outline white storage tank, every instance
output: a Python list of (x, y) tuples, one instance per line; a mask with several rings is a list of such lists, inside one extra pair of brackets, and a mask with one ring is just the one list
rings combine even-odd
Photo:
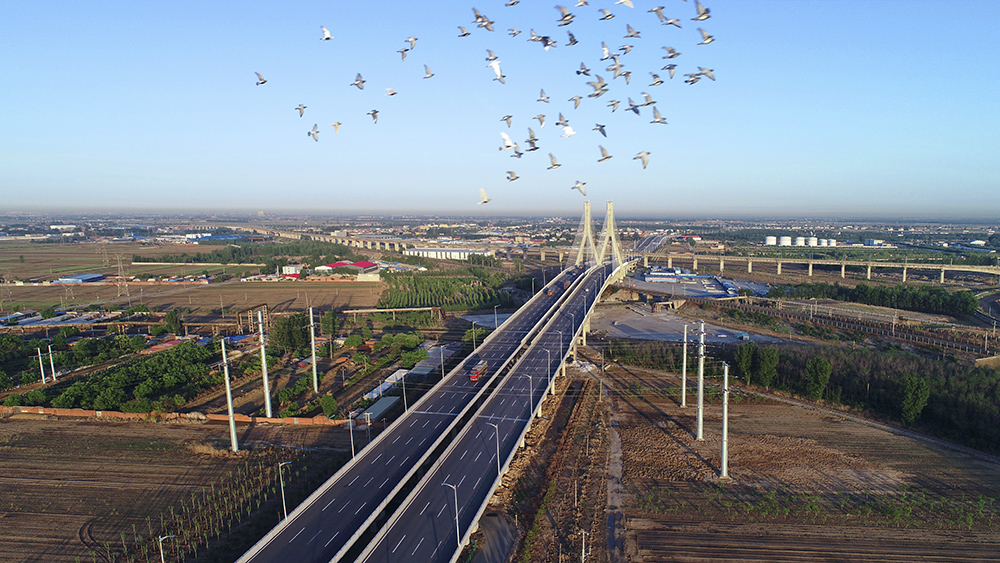
[(769, 246), (773, 246), (777, 245), (777, 237), (775, 236), (766, 236), (765, 239), (765, 245)]
[(795, 239), (794, 246), (804, 246), (806, 245), (806, 241), (805, 237), (796, 237)]
[(832, 247), (833, 247), (837, 246), (837, 242), (836, 239), (829, 239), (828, 241), (828, 245)]
[(822, 247), (826, 247), (830, 244), (829, 243), (828, 239), (819, 239), (819, 246)]
[(781, 236), (779, 240), (779, 246), (792, 246), (792, 240), (790, 236)]
[(807, 240), (807, 245), (811, 247), (815, 247), (818, 246), (818, 238), (816, 237), (809, 237)]

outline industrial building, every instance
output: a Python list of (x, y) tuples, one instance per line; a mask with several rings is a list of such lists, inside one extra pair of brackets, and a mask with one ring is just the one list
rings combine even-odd
[(470, 255), (494, 256), (494, 250), (477, 250), (462, 248), (411, 248), (403, 251), (403, 255), (424, 257), (438, 259), (467, 260)]
[(105, 276), (100, 274), (93, 274), (84, 273), (80, 274), (74, 274), (61, 277), (53, 282), (51, 283), (93, 283), (105, 279)]
[(837, 239), (821, 239), (814, 236), (806, 237), (799, 236), (794, 238), (790, 236), (766, 236), (764, 242), (764, 246), (797, 246), (820, 247), (833, 247), (837, 246)]

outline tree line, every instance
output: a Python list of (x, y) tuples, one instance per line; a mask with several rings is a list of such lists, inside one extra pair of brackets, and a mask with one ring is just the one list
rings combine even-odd
[(966, 290), (950, 291), (940, 287), (899, 285), (895, 286), (860, 284), (853, 288), (836, 284), (820, 283), (787, 284), (772, 286), (767, 296), (772, 298), (821, 299), (831, 299), (899, 309), (956, 316), (974, 312), (979, 306), (978, 301), (972, 292)]
[(513, 299), (508, 293), (498, 290), (507, 278), (503, 273), (490, 271), (479, 267), (469, 267), (462, 270), (449, 272), (393, 273), (383, 274), (383, 279), (389, 286), (383, 293), (377, 305), (382, 308), (441, 307), (450, 310), (487, 308), (495, 305), (506, 306), (513, 304)]

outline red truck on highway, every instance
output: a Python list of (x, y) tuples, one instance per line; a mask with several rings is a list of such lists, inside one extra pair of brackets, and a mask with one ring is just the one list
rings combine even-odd
[(471, 382), (477, 382), (481, 376), (486, 376), (488, 369), (488, 362), (484, 360), (480, 360), (470, 371), (469, 377)]

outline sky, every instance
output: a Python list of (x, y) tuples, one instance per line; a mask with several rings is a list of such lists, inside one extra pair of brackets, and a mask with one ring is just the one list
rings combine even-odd
[[(705, 0), (711, 19), (695, 22), (695, 0), (634, 0), (634, 8), (604, 0), (575, 8), (575, 0), (562, 2), (576, 17), (570, 25), (559, 28), (557, 2), (488, 0), (473, 3), (396, 1), (175, 2), (64, 1), (8, 3), (0, 20), (0, 211), (233, 211), (495, 215), (577, 215), (585, 198), (594, 202), (595, 216), (613, 199), (618, 217), (881, 217), (996, 220), (1000, 208), (1000, 2), (907, 0)], [(629, 43), (635, 48), (619, 58), (632, 80), (614, 79), (600, 58), (602, 41), (613, 51)], [(515, 159), (500, 149), (503, 130), (524, 150), (530, 126), (539, 139), (539, 150)], [(652, 124), (652, 106), (626, 112), (627, 98), (640, 102), (647, 91), (668, 124)], [(713, 69), (716, 80), (685, 84), (683, 75), (700, 67)], [(586, 97), (594, 74), (604, 77), (609, 93), (595, 99)], [(532, 29), (559, 42), (549, 51), (526, 39)], [(658, 4), (683, 27), (663, 26), (649, 9)], [(473, 6), (496, 23), (492, 33), (473, 24)], [(499, 57), (505, 84), (486, 65), (487, 48)], [(561, 112), (577, 134), (563, 139), (555, 121)], [(398, 52), (411, 35), (419, 39), (404, 61)], [(661, 67), (671, 61), (679, 66), (672, 81)], [(682, 55), (667, 62), (663, 46), (672, 46)], [(646, 170), (635, 157), (641, 150), (651, 153)], [(360, 72), (366, 81), (363, 91), (349, 85)], [(586, 183), (587, 197), (571, 189), (577, 180)], [(702, 46), (699, 26), (716, 38)], [(625, 40), (627, 23), (642, 36)], [(613, 156), (599, 164), (599, 144)], [(478, 206), (480, 187), (493, 201)], [(327, 26), (334, 38), (323, 42), (320, 26)], [(652, 86), (650, 72), (658, 73), (665, 84)], [(562, 166), (548, 171), (550, 152)], [(614, 113), (607, 105), (612, 99), (624, 102)], [(600, 22), (600, 7), (616, 17)], [(318, 123), (319, 142), (306, 135)], [(576, 75), (582, 61), (592, 77)], [(568, 98), (584, 96), (577, 110)], [(546, 114), (544, 129), (532, 117)], [(579, 44), (566, 46), (569, 30)], [(591, 129), (605, 124), (606, 138)], [(551, 102), (537, 102), (542, 88)], [(378, 124), (365, 113), (378, 109)], [(425, 63), (435, 77), (423, 79)], [(268, 81), (257, 87), (256, 71)], [(500, 120), (512, 114), (512, 128)]]

